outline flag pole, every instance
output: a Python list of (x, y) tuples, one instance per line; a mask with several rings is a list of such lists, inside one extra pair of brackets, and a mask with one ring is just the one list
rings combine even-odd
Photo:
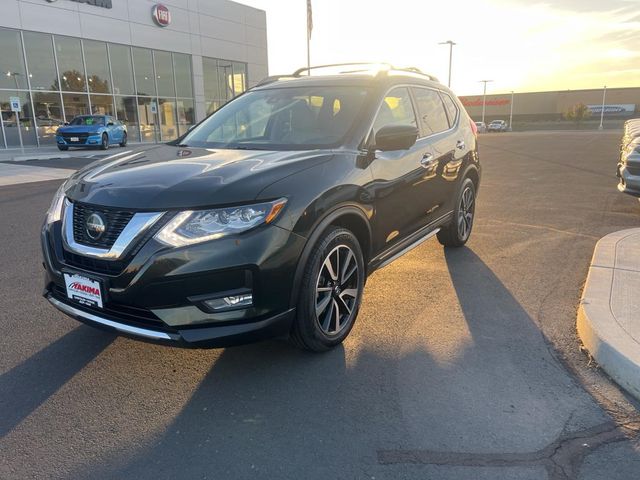
[[(307, 0), (307, 58), (307, 66), (309, 70), (311, 68), (310, 53), (310, 40), (313, 27), (312, 12), (311, 0)], [(310, 70), (309, 73), (310, 76)]]

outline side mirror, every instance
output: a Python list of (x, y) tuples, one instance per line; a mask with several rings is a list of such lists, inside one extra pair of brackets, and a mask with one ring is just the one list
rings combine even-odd
[(383, 127), (375, 134), (375, 148), (382, 151), (406, 150), (412, 147), (415, 143), (419, 133), (417, 127), (410, 125), (397, 125), (391, 124)]

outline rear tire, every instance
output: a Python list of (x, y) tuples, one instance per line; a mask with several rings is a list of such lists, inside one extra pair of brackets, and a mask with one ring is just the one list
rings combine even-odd
[(100, 147), (101, 150), (107, 150), (109, 147), (109, 139), (107, 134), (105, 132), (102, 136)]
[(460, 247), (464, 246), (470, 237), (472, 230), (475, 213), (476, 190), (473, 181), (469, 178), (465, 178), (461, 185), (456, 198), (456, 205), (451, 222), (437, 233), (437, 237), (440, 243), (446, 247)]
[(300, 348), (316, 352), (326, 351), (338, 345), (347, 337), (353, 326), (360, 306), (364, 285), (365, 275), (363, 255), (358, 240), (352, 232), (344, 228), (330, 227), (322, 236), (312, 250), (305, 266), (298, 299), (296, 318), (293, 324), (290, 337), (291, 341)]

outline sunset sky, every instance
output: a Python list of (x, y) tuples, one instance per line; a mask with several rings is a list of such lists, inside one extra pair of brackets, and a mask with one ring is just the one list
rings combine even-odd
[[(559, 0), (544, 2), (533, 0), (454, 0), (447, 2), (433, 2), (426, 0), (365, 1), (361, 0), (313, 0), (314, 27), (311, 44), (312, 64), (335, 63), (355, 61), (384, 61), (401, 66), (416, 66), (437, 76), (446, 84), (448, 72), (448, 47), (437, 43), (450, 39), (456, 42), (453, 59), (452, 89), (460, 95), (482, 93), (482, 86), (478, 81), (484, 79), (495, 80), (488, 88), (489, 92), (560, 90), (588, 88), (640, 86), (640, 0)], [(267, 11), (270, 74), (287, 73), (306, 64), (306, 0), (238, 0), (242, 3)]]

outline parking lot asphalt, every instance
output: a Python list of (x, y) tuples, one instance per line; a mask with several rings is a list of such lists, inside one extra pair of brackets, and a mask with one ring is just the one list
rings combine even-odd
[(575, 329), (576, 310), (595, 242), (607, 233), (640, 225), (640, 203), (616, 191), (615, 167), (619, 136), (618, 132), (484, 135), (479, 140), (484, 169), (474, 233), (466, 248), (447, 251), (431, 240), (370, 277), (358, 321), (344, 346), (322, 355), (303, 353), (279, 340), (220, 350), (181, 350), (123, 339), (79, 324), (56, 312), (42, 299), (39, 230), (42, 217), (60, 180), (0, 187), (0, 259), (0, 479), (44, 478), (229, 479), (261, 478), (322, 479), (636, 479), (640, 458), (638, 405), (617, 388), (581, 353)]

